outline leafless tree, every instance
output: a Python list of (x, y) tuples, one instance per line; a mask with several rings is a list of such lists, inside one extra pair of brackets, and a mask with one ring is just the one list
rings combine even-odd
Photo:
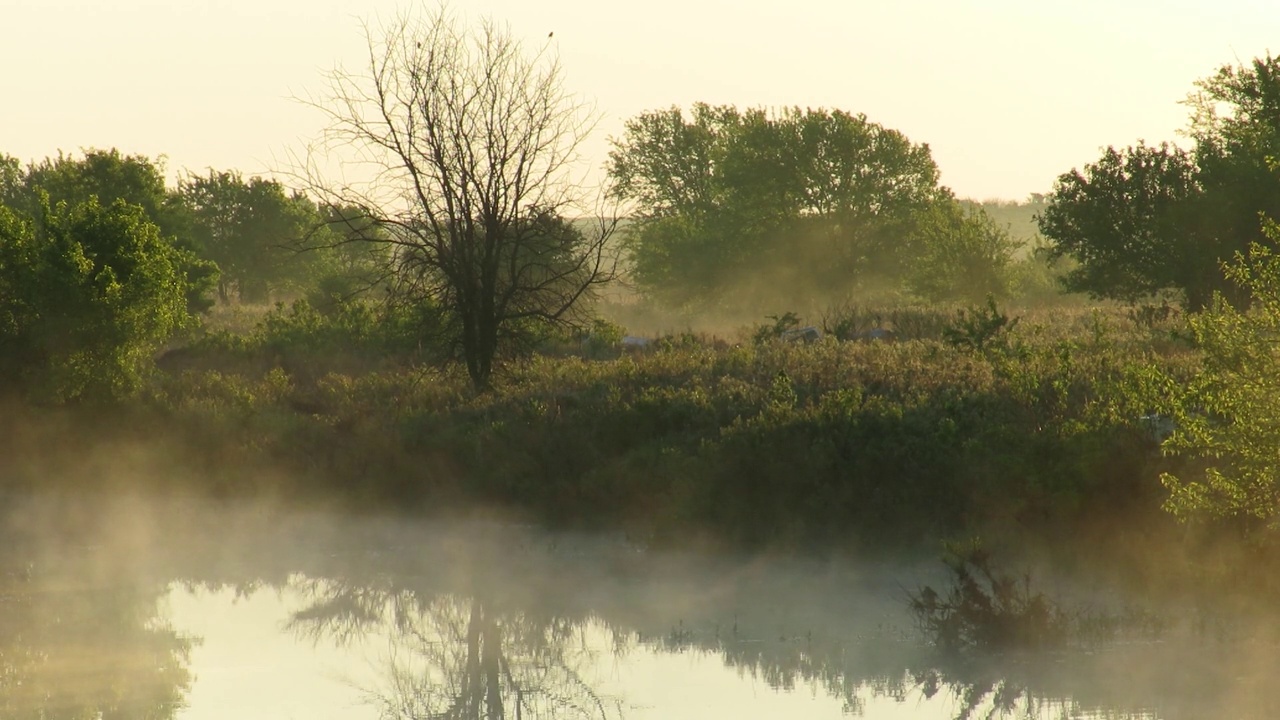
[[(405, 14), (379, 27), (365, 24), (369, 64), (358, 73), (339, 68), (330, 74), (330, 94), (310, 102), (328, 115), (329, 127), (298, 164), (309, 190), (343, 226), (339, 242), (375, 242), (391, 246), (387, 269), (394, 300), (435, 303), (446, 316), (447, 339), (462, 357), (476, 388), (488, 387), (496, 356), (527, 346), (532, 336), (550, 326), (578, 325), (586, 320), (586, 301), (616, 274), (617, 261), (609, 239), (617, 225), (616, 214), (602, 212), (604, 193), (591, 192), (579, 178), (579, 147), (598, 120), (595, 110), (564, 89), (562, 71), (550, 45), (528, 53), (506, 28), (488, 19), (469, 27), (443, 5), (419, 15)], [(342, 173), (355, 179), (334, 180), (319, 168), (332, 166), (342, 157)]]

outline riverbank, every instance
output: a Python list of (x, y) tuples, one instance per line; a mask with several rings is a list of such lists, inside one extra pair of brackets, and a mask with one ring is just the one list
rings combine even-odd
[(1164, 494), (1158, 475), (1175, 461), (1161, 455), (1147, 417), (1169, 401), (1168, 384), (1193, 373), (1198, 358), (1172, 321), (1156, 322), (1117, 310), (1025, 316), (1016, 326), (980, 335), (958, 323), (920, 321), (893, 341), (733, 342), (689, 335), (669, 337), (638, 353), (611, 350), (536, 356), (505, 368), (491, 393), (475, 394), (461, 373), (422, 363), (409, 352), (388, 350), (386, 338), (299, 333), (295, 324), (266, 339), (196, 343), (165, 364), (145, 395), (125, 407), (18, 409), (5, 414), (5, 476), (11, 484), (82, 483), (105, 488), (136, 485), (410, 513), (485, 512), (562, 527), (618, 531), (648, 545), (701, 543), (746, 549), (835, 550), (937, 548), (939, 540), (980, 536), (996, 546), (1052, 548), (1065, 539), (1136, 555), (1172, 522), (1160, 509)]

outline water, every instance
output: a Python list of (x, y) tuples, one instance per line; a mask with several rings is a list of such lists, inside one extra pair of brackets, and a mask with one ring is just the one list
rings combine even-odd
[(938, 580), (931, 565), (644, 553), (622, 539), (546, 532), (496, 521), (420, 522), (235, 508), (188, 501), (65, 499), (8, 502), (0, 609), (0, 717), (63, 718), (640, 718), (1085, 718), (1277, 717), (1270, 686), (1278, 658), (1274, 645), (1238, 635), (1228, 642), (1203, 637), (1130, 644), (1072, 653), (946, 662), (916, 638), (904, 609), (905, 588)]

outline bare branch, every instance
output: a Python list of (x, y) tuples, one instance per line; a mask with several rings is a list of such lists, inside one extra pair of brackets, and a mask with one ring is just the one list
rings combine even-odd
[[(617, 273), (616, 257), (608, 259), (617, 217), (598, 213), (606, 196), (594, 198), (590, 233), (569, 220), (587, 210), (590, 197), (577, 179), (580, 146), (599, 120), (596, 111), (565, 90), (561, 66), (547, 46), (528, 54), (507, 28), (487, 19), (470, 30), (444, 6), (424, 16), (404, 14), (378, 29), (366, 24), (367, 66), (358, 73), (339, 68), (329, 74), (329, 96), (306, 101), (329, 118), (328, 129), (294, 161), (294, 174), (342, 229), (342, 242), (379, 243), (387, 249), (387, 269), (397, 301), (435, 303), (450, 316), (475, 386), (486, 387), (500, 348), (515, 348), (527, 334), (526, 323), (571, 324), (582, 321), (585, 302)], [(320, 168), (336, 165), (344, 170), (339, 180), (327, 176)]]

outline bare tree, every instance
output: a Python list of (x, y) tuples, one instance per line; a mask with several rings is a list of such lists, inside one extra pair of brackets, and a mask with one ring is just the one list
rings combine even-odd
[[(388, 272), (394, 300), (435, 303), (445, 313), (450, 342), (461, 355), (476, 388), (488, 387), (496, 355), (527, 346), (532, 335), (552, 325), (578, 325), (586, 319), (584, 301), (616, 274), (616, 257), (608, 240), (617, 225), (616, 215), (601, 213), (603, 193), (592, 193), (575, 178), (579, 146), (597, 122), (595, 110), (564, 90), (561, 69), (549, 45), (528, 53), (507, 29), (487, 20), (470, 29), (442, 6), (420, 16), (406, 14), (379, 28), (365, 24), (369, 65), (359, 73), (338, 69), (329, 75), (331, 95), (311, 103), (329, 115), (330, 126), (300, 165), (308, 188), (344, 227), (340, 242), (372, 242), (390, 245)], [(324, 178), (317, 168), (339, 156), (359, 180), (335, 182)], [(576, 216), (591, 217), (591, 222), (568, 220)]]

